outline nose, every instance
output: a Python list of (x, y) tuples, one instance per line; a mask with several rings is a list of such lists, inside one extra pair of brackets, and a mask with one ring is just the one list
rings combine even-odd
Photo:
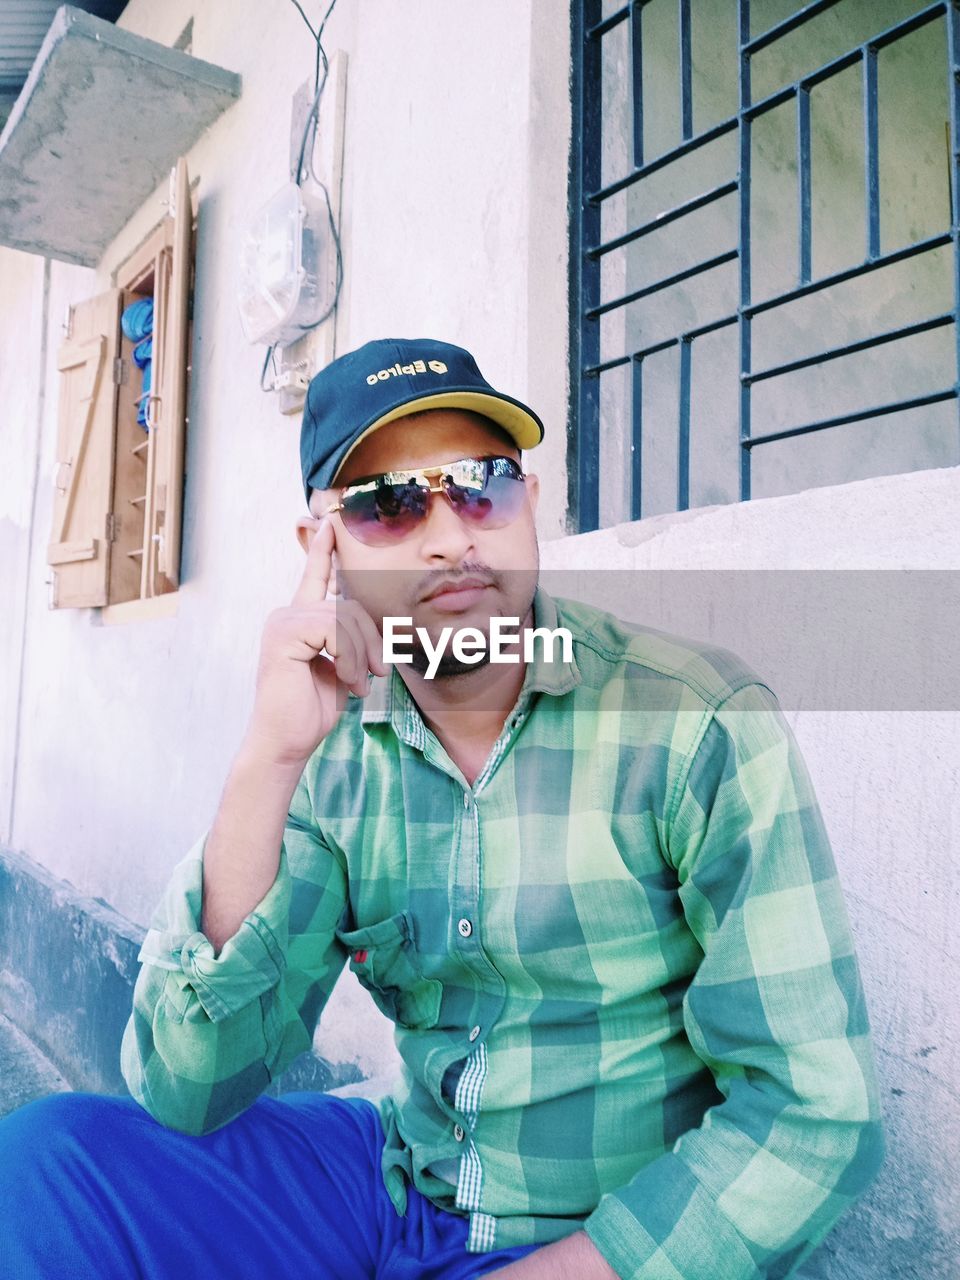
[(423, 523), (420, 538), (420, 552), (424, 559), (432, 561), (442, 560), (455, 565), (467, 558), (475, 548), (475, 530), (458, 516), (447, 497), (441, 493), (433, 493), (430, 498), (430, 505), (427, 517)]

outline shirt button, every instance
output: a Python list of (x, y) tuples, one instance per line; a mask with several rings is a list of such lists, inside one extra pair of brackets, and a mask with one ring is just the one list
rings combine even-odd
[(464, 808), (470, 808), (471, 798), (468, 792), (464, 792), (463, 797)]
[(460, 1124), (456, 1124), (454, 1128), (454, 1137), (458, 1143), (463, 1142), (465, 1137), (465, 1131)]
[(471, 936), (473, 929), (471, 921), (466, 918), (461, 918), (458, 923), (458, 931), (461, 936), (465, 938)]
[(469, 1040), (472, 1042), (476, 1040), (480, 1034), (481, 1028), (478, 1024), (470, 1030), (469, 1035)]

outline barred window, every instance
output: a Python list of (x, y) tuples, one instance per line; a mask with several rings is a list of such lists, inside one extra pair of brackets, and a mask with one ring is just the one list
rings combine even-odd
[(570, 501), (572, 532), (651, 515), (960, 462), (957, 395), (958, 197), (958, 11), (948, 0), (922, 5), (915, 0), (814, 0), (798, 7), (795, 0), (572, 0), (573, 76)]

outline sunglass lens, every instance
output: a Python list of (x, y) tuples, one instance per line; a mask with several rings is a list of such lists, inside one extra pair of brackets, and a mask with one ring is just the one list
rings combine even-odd
[[(520, 514), (525, 493), (525, 486), (516, 464), (509, 458), (467, 459), (454, 465), (442, 481), (446, 496), (460, 517), (469, 523), (489, 528), (499, 528), (508, 525)], [(415, 529), (426, 516), (431, 498), (429, 489), (411, 476), (404, 482), (363, 484), (342, 500), (341, 513), (345, 526), (359, 541), (371, 546), (385, 546), (398, 542)]]
[(508, 459), (485, 459), (484, 471), (478, 476), (471, 476), (461, 483), (454, 482), (465, 478), (457, 476), (448, 477), (445, 484), (447, 496), (460, 516), (469, 522), (489, 528), (501, 528), (512, 522), (520, 512), (525, 492), (525, 486)]
[(371, 545), (385, 545), (398, 541), (409, 533), (423, 518), (427, 510), (428, 494), (424, 488), (412, 480), (405, 484), (382, 484), (351, 495), (345, 500), (342, 513), (345, 525), (359, 540)]

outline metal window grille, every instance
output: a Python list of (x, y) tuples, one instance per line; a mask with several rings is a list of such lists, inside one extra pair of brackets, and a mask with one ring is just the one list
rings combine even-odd
[[(571, 419), (568, 498), (573, 528), (584, 531), (658, 512), (797, 490), (815, 484), (959, 462), (957, 313), (960, 296), (960, 161), (956, 143), (960, 104), (960, 0), (815, 0), (788, 14), (776, 0), (632, 0), (572, 0), (574, 146), (571, 153)], [(711, 482), (722, 470), (728, 487)]]

